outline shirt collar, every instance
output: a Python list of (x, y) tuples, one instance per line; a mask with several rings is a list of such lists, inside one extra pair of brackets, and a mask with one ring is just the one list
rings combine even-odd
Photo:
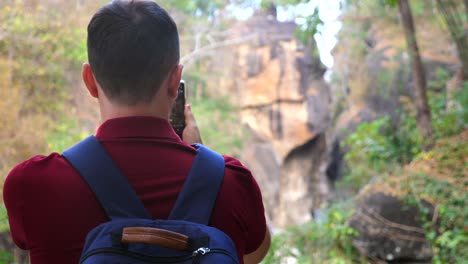
[(155, 117), (137, 116), (133, 116), (129, 117), (123, 117), (110, 119), (101, 124), (96, 133), (96, 137), (100, 139), (131, 138), (164, 138), (178, 141), (182, 141), (177, 135), (168, 121), (164, 119)]

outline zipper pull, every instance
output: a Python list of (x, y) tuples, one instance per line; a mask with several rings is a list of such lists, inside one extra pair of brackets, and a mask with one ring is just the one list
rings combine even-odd
[(210, 248), (202, 247), (194, 251), (192, 255), (193, 259), (193, 264), (197, 264), (201, 262), (200, 261), (201, 256), (205, 255), (211, 251)]
[(211, 251), (210, 248), (202, 247), (198, 249), (193, 252), (193, 256), (196, 257), (194, 256), (204, 255), (210, 252)]

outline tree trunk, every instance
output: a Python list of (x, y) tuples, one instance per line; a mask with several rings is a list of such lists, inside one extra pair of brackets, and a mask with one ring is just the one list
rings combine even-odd
[[(468, 81), (468, 48), (467, 48), (464, 50), (465, 54), (464, 65), (462, 65), (464, 73), (463, 80)], [(466, 0), (464, 1), (465, 13), (465, 17), (464, 21), (468, 21), (468, 0)], [(468, 46), (467, 42), (468, 35), (467, 31), (463, 30), (463, 37), (461, 37), (465, 40), (465, 44)], [(463, 24), (463, 29), (465, 29), (465, 24)]]
[(417, 115), (417, 126), (423, 140), (423, 150), (428, 151), (432, 146), (432, 136), (431, 115), (426, 93), (426, 83), (424, 71), (419, 52), (419, 50), (416, 39), (416, 34), (414, 24), (410, 7), (407, 0), (399, 0), (398, 3), (399, 8), (403, 25), (412, 67), (412, 72), (414, 87), (414, 98)]
[[(439, 12), (440, 12), (447, 28), (450, 33), (453, 42), (456, 44), (458, 56), (461, 64), (460, 66), (463, 72), (463, 80), (468, 80), (468, 44), (467, 37), (465, 31), (465, 22), (468, 17), (468, 13), (460, 12), (460, 5), (457, 5), (454, 1), (450, 0), (436, 0)], [(468, 11), (468, 8), (467, 4), (468, 0), (465, 0), (465, 10)]]
[(468, 0), (464, 0), (465, 12), (467, 15), (468, 13)]

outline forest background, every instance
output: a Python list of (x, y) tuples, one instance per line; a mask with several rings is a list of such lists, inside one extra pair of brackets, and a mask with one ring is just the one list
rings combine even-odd
[[(363, 255), (353, 244), (353, 239), (359, 235), (348, 223), (356, 208), (357, 195), (387, 183), (404, 202), (419, 206), (426, 237), (431, 246), (431, 261), (435, 263), (461, 263), (468, 258), (467, 209), (467, 182), (466, 178), (468, 149), (466, 139), (468, 95), (467, 82), (467, 0), (409, 0), (410, 8), (418, 34), (404, 37), (408, 27), (402, 17), (401, 0), (349, 0), (340, 2), (342, 28), (338, 36), (338, 45), (334, 52), (342, 55), (330, 70), (329, 81), (333, 94), (333, 103), (329, 110), (334, 118), (367, 96), (392, 96), (391, 92), (400, 91), (398, 108), (392, 113), (382, 114), (346, 133), (346, 138), (342, 143), (346, 151), (345, 160), (354, 167), (345, 166), (342, 178), (335, 184), (336, 192), (347, 194), (331, 198), (324, 206), (324, 219), (285, 229), (275, 236), (271, 252), (264, 263), (342, 263), (387, 261)], [(86, 136), (93, 133), (99, 121), (96, 103), (86, 95), (80, 76), (81, 64), (86, 61), (86, 27), (91, 16), (105, 1), (78, 0), (72, 1), (44, 0), (0, 0), (0, 173), (3, 180), (15, 164), (39, 153), (60, 152)], [(323, 23), (325, 19), (318, 9), (311, 8), (308, 14), (299, 14), (296, 10), (321, 1), (281, 0), (274, 1), (206, 0), (157, 1), (172, 14), (179, 26), (182, 46), (182, 62), (186, 65), (184, 78), (189, 85), (189, 97), (200, 125), (205, 143), (218, 151), (238, 158), (249, 134), (239, 123), (238, 109), (227, 94), (218, 91), (212, 81), (217, 73), (211, 69), (219, 48), (234, 44), (225, 41), (225, 32), (239, 21), (234, 14), (240, 10), (266, 10), (273, 5), (280, 10), (288, 10), (299, 26), (297, 32), (298, 41), (306, 42), (324, 30)], [(397, 76), (414, 76), (413, 52), (408, 50), (415, 39), (423, 53), (435, 47), (444, 50), (445, 56), (435, 52), (449, 67), (436, 67), (431, 76), (424, 76), (426, 103), (430, 114), (430, 134), (422, 130), (419, 118), (424, 111), (424, 102), (418, 106), (417, 97), (398, 88)], [(383, 23), (389, 31), (384, 33), (393, 36), (391, 45), (398, 48), (398, 55), (392, 56), (393, 67), (383, 68), (376, 79), (378, 88), (370, 90), (366, 70), (362, 65), (368, 58), (368, 50), (372, 45), (369, 33), (374, 23)], [(438, 221), (429, 220), (422, 200), (431, 202), (438, 213)], [(5, 209), (1, 207), (1, 232), (9, 232)], [(6, 264), (12, 261), (17, 251), (11, 249), (4, 254)], [(430, 162), (438, 173), (429, 172), (423, 168)], [(344, 81), (352, 93), (348, 94), (342, 88)], [(343, 55), (343, 44), (349, 52)]]

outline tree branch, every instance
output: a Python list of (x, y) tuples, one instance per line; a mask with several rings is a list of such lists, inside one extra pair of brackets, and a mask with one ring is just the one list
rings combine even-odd
[(197, 48), (190, 53), (186, 55), (181, 58), (181, 63), (189, 67), (193, 61), (201, 57), (214, 50), (225, 47), (238, 45), (246, 43), (253, 40), (257, 37), (257, 34), (251, 34), (246, 36), (238, 38), (232, 39), (227, 40), (210, 44), (199, 48)]

